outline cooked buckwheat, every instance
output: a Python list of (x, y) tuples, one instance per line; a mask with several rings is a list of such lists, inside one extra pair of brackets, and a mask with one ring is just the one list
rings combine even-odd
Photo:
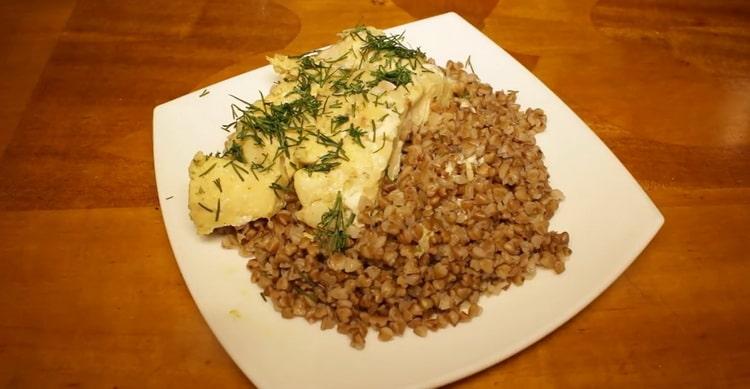
[(377, 200), (371, 204), (363, 204), (358, 211), (359, 235), (342, 254), (325, 255), (315, 240), (313, 229), (296, 220), (293, 215), (300, 207), (293, 194), (286, 194), (288, 206), (269, 220), (258, 220), (236, 229), (230, 229), (224, 245), (238, 248), (251, 258), (248, 263), (252, 278), (284, 318), (303, 317), (310, 322), (319, 322), (322, 330), (333, 328), (349, 337), (353, 348), (363, 348), (368, 329), (375, 329), (381, 341), (389, 341), (409, 328), (419, 335), (471, 320), (482, 313), (479, 301), (481, 295), (498, 293), (513, 284), (520, 285), (541, 266), (561, 273), (569, 253), (568, 234), (549, 231), (549, 221), (563, 198), (562, 193), (550, 187), (542, 153), (535, 141), (535, 135), (545, 130), (546, 118), (541, 109), (519, 110), (515, 92), (498, 92), (465, 71), (460, 63), (449, 62), (445, 71), (454, 81), (452, 102), (446, 107), (434, 106), (426, 123), (404, 134), (401, 171), (395, 182), (384, 181)]

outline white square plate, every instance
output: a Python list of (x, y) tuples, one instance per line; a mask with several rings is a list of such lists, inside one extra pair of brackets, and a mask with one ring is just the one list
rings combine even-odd
[(664, 218), (626, 169), (578, 116), (538, 79), (482, 33), (454, 13), (450, 13), (389, 29), (390, 34), (404, 31), (408, 44), (420, 47), (440, 65), (451, 59), (464, 61), (469, 55), (480, 78), (497, 89), (519, 90), (518, 101), (524, 107), (541, 107), (548, 116), (548, 129), (537, 137), (550, 173), (552, 186), (563, 191), (566, 197), (552, 221), (552, 229), (569, 232), (573, 252), (562, 275), (543, 270), (521, 287), (513, 287), (497, 296), (482, 298), (483, 314), (471, 322), (420, 338), (409, 331), (404, 337), (381, 343), (371, 331), (365, 351), (352, 349), (347, 338), (333, 331), (324, 331), (300, 318), (285, 320), (260, 298), (260, 289), (250, 282), (245, 260), (234, 250), (223, 250), (218, 239), (197, 236), (187, 211), (188, 165), (196, 150), (219, 151), (227, 134), (218, 128), (231, 120), (229, 93), (249, 101), (256, 100), (259, 90), (267, 92), (275, 78), (269, 65), (207, 87), (208, 94), (200, 98), (201, 90), (160, 105), (154, 109), (154, 147), (155, 169), (162, 212), (173, 251), (196, 305), (223, 346), (246, 375), (259, 387), (288, 388), (408, 388), (440, 385), (474, 373), (507, 358), (553, 331), (597, 297), (633, 262), (663, 224)]

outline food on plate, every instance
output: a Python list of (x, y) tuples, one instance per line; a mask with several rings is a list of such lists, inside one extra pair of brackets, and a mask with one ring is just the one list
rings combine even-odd
[[(292, 184), (301, 205), (295, 216), (312, 227), (317, 226), (322, 216), (341, 196), (343, 206), (355, 213), (361, 201), (371, 201), (376, 197), (380, 181), (386, 172), (392, 180), (398, 172), (402, 132), (425, 121), (434, 99), (446, 103), (449, 96), (449, 83), (439, 68), (428, 62), (423, 52), (404, 47), (399, 36), (388, 36), (373, 28), (363, 27), (343, 32), (339, 42), (326, 49), (295, 57), (277, 55), (269, 59), (280, 79), (267, 94), (251, 105), (239, 100), (233, 112), (240, 115), (230, 126), (234, 131), (226, 142), (226, 150), (214, 155), (196, 154), (190, 167), (190, 215), (201, 234), (211, 233), (215, 228), (229, 225), (238, 227), (250, 221), (275, 215), (284, 205), (278, 192)], [(356, 232), (356, 219), (351, 232)]]
[(197, 154), (190, 165), (190, 214), (200, 234), (224, 233), (224, 246), (237, 248), (250, 258), (247, 265), (253, 281), (263, 289), (261, 296), (286, 318), (301, 317), (349, 336), (352, 347), (363, 348), (368, 331), (375, 330), (380, 340), (387, 341), (409, 329), (419, 335), (470, 320), (481, 313), (480, 295), (498, 293), (533, 276), (538, 266), (562, 273), (565, 260), (570, 254), (568, 233), (549, 231), (549, 222), (564, 195), (551, 187), (535, 135), (545, 130), (546, 118), (540, 109), (519, 110), (515, 92), (494, 91), (460, 63), (450, 62), (441, 69), (420, 50), (408, 48), (400, 35), (391, 36), (368, 26), (342, 31), (340, 41), (329, 48), (295, 57), (277, 56), (270, 59), (281, 79), (261, 101), (233, 106), (237, 116), (224, 151), (212, 155)]

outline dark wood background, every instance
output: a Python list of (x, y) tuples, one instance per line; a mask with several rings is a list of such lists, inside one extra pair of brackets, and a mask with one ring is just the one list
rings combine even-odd
[(195, 308), (172, 256), (158, 208), (152, 163), (151, 124), (152, 107), (207, 84), (263, 65), (266, 53), (302, 51), (332, 42), (335, 32), (359, 23), (388, 27), (451, 10), (458, 12), (519, 59), (576, 111), (609, 146), (644, 187), (666, 217), (666, 225), (644, 253), (612, 287), (584, 311), (553, 334), (510, 359), (454, 385), (462, 388), (519, 387), (750, 386), (750, 41), (750, 1), (673, 0), (425, 1), (386, 0), (324, 1), (203, 0), (185, 1), (5, 0), (0, 8), (0, 387), (242, 387), (251, 385), (222, 349)]

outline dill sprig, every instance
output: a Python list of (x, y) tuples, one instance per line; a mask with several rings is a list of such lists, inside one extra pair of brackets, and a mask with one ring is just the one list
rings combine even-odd
[(324, 134), (318, 130), (317, 132), (309, 131), (307, 132), (315, 137), (317, 143), (322, 145), (334, 149), (327, 151), (329, 152), (320, 157), (320, 160), (324, 162), (335, 159), (342, 159), (348, 161), (349, 159), (343, 147), (343, 140), (336, 141), (329, 136)]
[(213, 163), (209, 168), (199, 175), (199, 177), (202, 177), (206, 175), (210, 172), (216, 167), (217, 163)]
[(254, 177), (258, 180), (258, 175), (257, 177), (256, 171), (264, 172), (271, 168), (274, 164), (279, 152), (277, 152), (270, 164), (266, 166), (263, 166), (268, 158), (268, 154), (263, 152), (263, 160), (259, 162), (251, 162), (250, 170)]
[(350, 212), (347, 218), (343, 204), (341, 192), (339, 191), (333, 206), (321, 216), (321, 220), (317, 227), (316, 234), (317, 239), (325, 250), (331, 253), (344, 251), (348, 247), (349, 236), (346, 230), (352, 223), (355, 215)]
[(313, 56), (304, 56), (306, 57), (302, 57), (299, 61), (300, 66), (304, 69), (320, 69), (325, 67), (325, 65), (321, 62), (316, 61)]
[(313, 293), (309, 291), (303, 289), (299, 286), (297, 284), (293, 283), (292, 285), (292, 289), (298, 293), (303, 295), (310, 299), (313, 302), (317, 304), (318, 300), (317, 296)]
[(465, 61), (466, 66), (470, 68), (472, 73), (475, 74), (477, 73), (475, 71), (473, 65), (471, 61), (471, 56), (470, 54), (467, 58), (466, 63)]
[(244, 182), (244, 178), (240, 172), (244, 172), (245, 174), (249, 174), (249, 172), (241, 166), (237, 165), (234, 160), (230, 160), (228, 163), (223, 166), (224, 167), (231, 166), (233, 170), (241, 181)]
[(275, 195), (277, 198), (281, 198), (278, 192), (283, 192), (290, 193), (294, 192), (290, 186), (281, 185), (279, 182), (280, 178), (281, 180), (281, 175), (279, 175), (274, 182), (269, 185), (269, 188), (273, 190)]
[(365, 93), (369, 92), (369, 87), (360, 79), (354, 79), (349, 82), (343, 77), (334, 81), (331, 87), (333, 91), (333, 96), (347, 96)]
[(403, 43), (404, 37), (403, 33), (396, 35), (375, 35), (366, 30), (367, 31), (367, 35), (365, 39), (365, 44), (362, 48), (363, 53), (374, 51), (385, 52), (401, 59), (407, 59), (424, 58), (425, 54), (419, 49), (411, 49), (406, 47)]
[(337, 115), (331, 119), (332, 127), (333, 129), (337, 128), (346, 123), (349, 121), (349, 117), (346, 115)]
[(300, 59), (309, 56), (313, 56), (318, 55), (321, 50), (319, 49), (314, 49), (316, 50), (312, 50), (296, 55), (288, 56), (288, 58), (293, 59)]
[(226, 157), (228, 156), (239, 162), (244, 163), (246, 162), (243, 152), (242, 146), (233, 140), (231, 146), (227, 148), (221, 156), (222, 157)]
[(327, 152), (321, 156), (313, 163), (303, 167), (303, 170), (307, 171), (310, 175), (317, 172), (324, 173), (330, 172), (341, 164), (340, 160), (349, 160), (343, 147), (343, 139), (337, 141), (325, 134), (319, 131), (309, 131), (308, 129), (307, 133), (315, 137), (317, 143), (329, 148)]
[(349, 54), (351, 50), (350, 48), (350, 51), (348, 51), (343, 54), (339, 57), (335, 59), (329, 60), (324, 60), (326, 63), (331, 64), (337, 63), (343, 60), (348, 57)]
[(376, 153), (382, 150), (384, 147), (386, 143), (386, 137), (384, 133), (383, 135), (383, 141), (380, 147), (374, 151), (372, 152), (375, 153)]
[(388, 81), (397, 87), (404, 86), (412, 82), (412, 72), (402, 65), (398, 65), (395, 69), (387, 70), (381, 66), (375, 71), (371, 72), (371, 75), (375, 78), (370, 83), (371, 86), (377, 85), (382, 80)]
[[(321, 173), (327, 173), (337, 167), (342, 163), (338, 162), (327, 162), (323, 161), (323, 156), (319, 160), (312, 164), (303, 167), (302, 169), (308, 172), (309, 175), (312, 175), (312, 173), (320, 172)], [(327, 153), (324, 157), (328, 155)]]
[(343, 147), (343, 139), (338, 141), (335, 140), (329, 136), (324, 134), (319, 131), (308, 131), (308, 133), (316, 137), (317, 143), (330, 148), (327, 152), (319, 157), (314, 163), (303, 167), (304, 170), (308, 172), (309, 176), (316, 172), (325, 173), (329, 172), (337, 167), (341, 164), (340, 160), (349, 160)]
[(349, 128), (346, 130), (348, 134), (353, 140), (356, 143), (361, 147), (364, 148), (361, 138), (363, 136), (367, 133), (360, 128), (356, 127), (352, 124), (350, 124)]
[(306, 115), (316, 117), (320, 112), (321, 102), (309, 93), (309, 89), (299, 87), (292, 92), (299, 94), (299, 98), (290, 102), (275, 104), (267, 102), (261, 94), (261, 107), (249, 104), (241, 117), (237, 119), (237, 139), (252, 138), (257, 145), (263, 145), (265, 139), (278, 145), (278, 149), (286, 156), (290, 157), (289, 148), (297, 145), (303, 141), (302, 137), (293, 138), (288, 135), (286, 131), (301, 127)]
[(220, 178), (216, 178), (213, 182), (218, 189), (219, 189), (220, 193), (223, 193), (223, 190), (221, 184)]

